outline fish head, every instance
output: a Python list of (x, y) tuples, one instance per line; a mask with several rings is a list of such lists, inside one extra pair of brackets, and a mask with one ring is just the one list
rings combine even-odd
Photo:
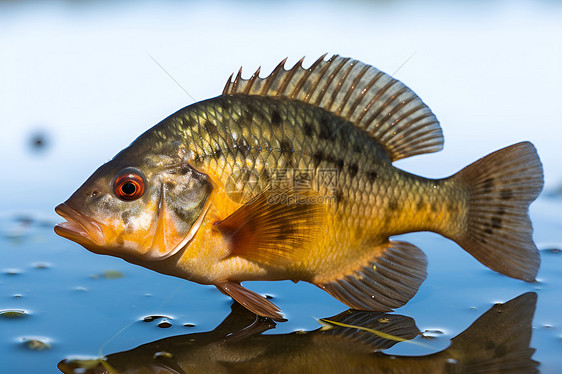
[(166, 156), (162, 154), (133, 152), (126, 149), (109, 162), (99, 167), (69, 199), (55, 208), (56, 212), (68, 221), (55, 225), (55, 232), (59, 235), (76, 242), (94, 253), (117, 256), (131, 262), (138, 260), (160, 260), (170, 257), (186, 246), (198, 229), (208, 208), (213, 185), (207, 175), (199, 172), (192, 167), (179, 155)]

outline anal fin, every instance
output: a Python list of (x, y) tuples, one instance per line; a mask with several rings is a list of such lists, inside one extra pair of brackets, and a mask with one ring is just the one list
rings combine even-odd
[(276, 321), (282, 322), (286, 320), (278, 307), (266, 298), (242, 286), (238, 283), (232, 282), (227, 282), (216, 286), (219, 290), (233, 298), (237, 302), (250, 311), (260, 316), (268, 317)]
[(368, 265), (360, 267), (351, 273), (330, 282), (315, 284), (345, 304), (354, 309), (386, 312), (403, 305), (411, 299), (416, 293), (426, 277), (427, 260), (425, 254), (417, 247), (406, 242), (396, 241), (390, 241), (384, 245), (382, 254), (370, 261)]

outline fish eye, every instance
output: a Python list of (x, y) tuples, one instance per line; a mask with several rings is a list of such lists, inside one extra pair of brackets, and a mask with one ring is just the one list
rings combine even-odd
[(138, 199), (144, 194), (145, 186), (145, 180), (143, 174), (139, 170), (132, 168), (127, 168), (118, 173), (113, 183), (113, 189), (116, 196), (122, 200), (126, 201), (130, 201)]

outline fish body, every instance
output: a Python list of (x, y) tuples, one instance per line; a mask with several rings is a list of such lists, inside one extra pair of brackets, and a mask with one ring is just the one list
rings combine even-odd
[[(261, 333), (274, 327), (270, 320), (257, 318), (236, 304), (232, 306), (232, 313), (213, 331), (175, 336), (144, 344), (131, 350), (109, 354), (98, 360), (69, 359), (61, 361), (58, 366), (61, 372), (90, 374), (97, 373), (245, 373), (249, 372), (288, 373), (343, 373), (474, 373), (479, 372), (538, 373), (539, 363), (533, 360), (534, 349), (530, 347), (533, 314), (535, 310), (537, 294), (527, 293), (503, 304), (497, 304), (481, 316), (467, 329), (452, 339), (449, 347), (442, 351), (422, 356), (401, 356), (385, 354), (384, 350), (397, 344), (414, 344), (419, 341), (397, 343), (412, 339), (421, 334), (412, 318), (399, 315), (359, 311), (347, 311), (326, 320), (356, 327), (351, 328), (335, 325), (331, 328), (283, 334)], [(378, 336), (389, 333), (391, 339)]]
[(443, 137), (438, 121), (426, 105), (404, 84), (370, 66), (351, 59), (335, 56), (328, 60), (321, 58), (306, 70), (301, 62), (286, 71), (281, 63), (268, 78), (259, 78), (259, 71), (246, 81), (239, 76), (229, 80), (221, 96), (185, 107), (150, 129), (93, 174), (66, 202), (55, 210), (69, 221), (55, 226), (55, 231), (96, 253), (113, 255), (159, 272), (215, 286), (257, 314), (282, 320), (280, 310), (265, 298), (239, 285), (244, 280), (287, 280), (312, 282), (354, 309), (387, 311), (405, 304), (415, 294), (426, 276), (426, 258), (422, 251), (410, 243), (388, 240), (393, 235), (417, 231), (434, 231), (452, 239), (487, 266), (506, 275), (529, 281), (534, 280), (540, 261), (526, 210), (542, 188), (542, 168), (534, 147), (529, 142), (518, 143), (488, 156), (445, 179), (428, 179), (394, 168), (392, 161), (442, 149)]

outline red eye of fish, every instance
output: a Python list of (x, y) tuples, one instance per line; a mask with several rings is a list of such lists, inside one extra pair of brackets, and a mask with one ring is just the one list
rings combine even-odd
[(115, 179), (113, 185), (114, 193), (121, 199), (126, 201), (130, 201), (135, 200), (139, 198), (143, 195), (145, 188), (145, 183), (144, 179), (140, 173), (136, 171), (130, 170), (123, 170)]

